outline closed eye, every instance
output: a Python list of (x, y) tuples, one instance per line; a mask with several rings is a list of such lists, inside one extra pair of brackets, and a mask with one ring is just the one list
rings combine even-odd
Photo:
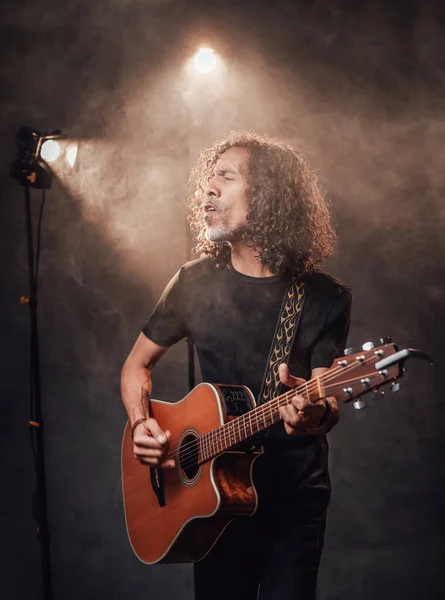
[(232, 174), (227, 171), (218, 171), (218, 170), (216, 171), (217, 175), (222, 176), (224, 179), (229, 180), (234, 180), (234, 178), (233, 174)]

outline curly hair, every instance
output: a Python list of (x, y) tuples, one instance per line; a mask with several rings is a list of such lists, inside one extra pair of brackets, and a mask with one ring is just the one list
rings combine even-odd
[(228, 242), (211, 242), (204, 237), (206, 229), (202, 207), (206, 200), (206, 187), (214, 173), (215, 166), (223, 153), (231, 147), (241, 147), (247, 149), (250, 155), (248, 168), (249, 208), (243, 239), (256, 250), (258, 259), (269, 268), (273, 274), (282, 274), (288, 271), (300, 274), (318, 269), (325, 260), (333, 255), (336, 247), (336, 236), (332, 223), (331, 211), (323, 190), (305, 156), (281, 140), (252, 132), (232, 132), (228, 137), (218, 142), (211, 149), (203, 150), (192, 170), (187, 186), (187, 199), (188, 219), (196, 241), (195, 252), (212, 257), (218, 267), (223, 268), (230, 264), (230, 246)]

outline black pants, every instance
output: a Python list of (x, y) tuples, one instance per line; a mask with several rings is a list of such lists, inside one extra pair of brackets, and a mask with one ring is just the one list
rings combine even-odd
[(209, 554), (194, 566), (195, 600), (314, 600), (316, 595), (316, 584), (324, 537), (326, 518), (326, 503), (306, 496), (303, 502), (299, 501), (298, 494), (280, 495), (276, 498), (270, 485), (268, 490), (262, 488), (261, 481), (256, 484), (260, 499), (258, 511), (254, 516), (238, 519), (228, 527)]

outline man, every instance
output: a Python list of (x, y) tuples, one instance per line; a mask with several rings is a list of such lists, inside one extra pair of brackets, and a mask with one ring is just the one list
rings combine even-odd
[[(348, 287), (317, 269), (334, 252), (335, 240), (329, 209), (316, 178), (305, 157), (281, 141), (251, 133), (235, 133), (202, 154), (189, 179), (189, 218), (202, 258), (184, 265), (170, 282), (131, 351), (122, 371), (122, 397), (133, 431), (135, 458), (145, 465), (172, 467), (174, 462), (166, 458), (169, 437), (149, 415), (147, 399), (151, 393), (151, 369), (171, 345), (190, 334), (196, 346), (204, 382), (245, 385), (258, 397), (283, 298), (293, 274), (305, 281), (305, 299), (289, 361), (279, 367), (281, 385), (293, 388), (307, 379), (321, 375), (344, 348), (348, 332), (351, 296)], [(256, 461), (253, 474), (260, 505), (255, 516), (232, 523), (207, 556), (195, 565), (195, 591), (197, 599), (290, 600), (315, 598), (316, 582), (323, 541), (326, 511), (330, 495), (326, 433), (339, 420), (336, 398), (322, 399), (313, 404), (296, 394), (291, 404), (280, 409), (283, 420), (269, 429), (264, 444), (264, 454)]]

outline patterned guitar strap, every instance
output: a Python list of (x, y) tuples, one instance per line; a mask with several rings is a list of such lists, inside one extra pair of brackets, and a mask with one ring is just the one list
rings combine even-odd
[(302, 277), (291, 276), (293, 277), (286, 291), (278, 319), (267, 362), (260, 392), (257, 403), (259, 405), (269, 401), (279, 395), (279, 389), (281, 384), (279, 378), (278, 368), (281, 363), (288, 364), (291, 351), (293, 346), (304, 303), (306, 283)]

